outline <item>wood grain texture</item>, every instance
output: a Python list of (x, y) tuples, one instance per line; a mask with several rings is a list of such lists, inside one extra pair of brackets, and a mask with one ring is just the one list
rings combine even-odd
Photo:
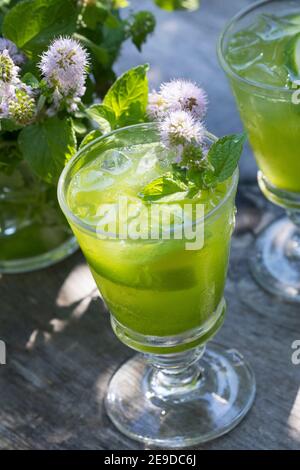
[[(0, 449), (140, 449), (145, 448), (118, 433), (105, 415), (103, 401), (109, 378), (121, 362), (132, 355), (131, 351), (120, 343), (113, 335), (106, 312), (82, 255), (78, 253), (65, 261), (52, 268), (31, 274), (0, 277), (0, 338), (7, 343), (7, 366), (0, 366)], [(300, 337), (300, 306), (283, 303), (259, 289), (250, 276), (247, 261), (255, 234), (273, 217), (280, 212), (264, 200), (255, 184), (243, 182), (239, 189), (237, 229), (233, 241), (231, 263), (226, 290), (228, 305), (228, 317), (216, 340), (222, 344), (240, 350), (253, 366), (257, 381), (257, 397), (253, 408), (246, 419), (229, 435), (197, 448), (202, 449), (300, 449), (300, 368), (291, 363), (291, 343)], [(203, 0), (202, 10), (194, 15), (177, 14), (173, 17), (165, 13), (160, 13), (158, 31), (145, 50), (143, 60), (152, 62), (152, 82), (156, 83), (177, 74), (199, 79), (210, 89), (211, 109), (209, 117), (210, 128), (221, 135), (237, 129), (239, 122), (225, 78), (217, 65), (214, 49), (215, 39), (225, 20), (242, 6), (251, 2), (243, 0)], [(142, 60), (127, 46), (119, 65), (120, 71)], [(249, 179), (244, 168), (244, 181)], [(144, 1), (143, 8), (148, 7), (149, 1)]]

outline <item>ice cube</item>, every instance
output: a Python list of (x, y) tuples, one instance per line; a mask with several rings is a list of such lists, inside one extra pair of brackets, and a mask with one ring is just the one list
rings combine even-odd
[(299, 25), (294, 23), (295, 22), (290, 21), (286, 18), (282, 18), (267, 14), (262, 14), (260, 21), (260, 26), (261, 27), (257, 28), (256, 34), (264, 41), (273, 41), (281, 38), (285, 36), (289, 36), (295, 34), (299, 32)]
[(74, 178), (73, 184), (73, 188), (80, 192), (101, 191), (109, 187), (114, 183), (114, 179), (108, 176), (102, 171), (97, 170), (95, 169), (87, 168), (80, 171)]
[(119, 175), (126, 172), (130, 168), (132, 164), (131, 160), (121, 151), (115, 150), (117, 149), (113, 149), (105, 152), (103, 160), (101, 164), (101, 170), (114, 175)]
[(248, 70), (246, 75), (248, 79), (251, 79), (257, 82), (263, 83), (267, 83), (276, 86), (280, 86), (285, 83), (287, 79), (285, 70), (275, 65), (260, 64), (258, 63)]
[(228, 48), (229, 53), (228, 58), (230, 62), (236, 70), (240, 70), (241, 71), (246, 69), (257, 62), (261, 60), (262, 54), (260, 45), (261, 41), (255, 32), (249, 31), (241, 31), (234, 36), (230, 41)]
[(157, 162), (157, 157), (155, 151), (147, 153), (145, 156), (144, 155), (141, 159), (138, 164), (136, 172), (137, 175), (143, 175), (147, 173), (152, 170), (155, 166)]

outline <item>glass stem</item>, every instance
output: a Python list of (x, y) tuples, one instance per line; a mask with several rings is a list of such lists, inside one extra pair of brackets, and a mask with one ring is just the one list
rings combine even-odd
[(289, 244), (288, 249), (288, 253), (289, 258), (291, 258), (297, 261), (300, 261), (300, 210), (291, 209), (287, 211), (287, 214), (289, 218), (294, 225), (295, 226), (295, 230)]
[(205, 345), (185, 352), (167, 355), (150, 355), (146, 356), (147, 360), (153, 369), (150, 378), (150, 387), (153, 393), (154, 394), (162, 398), (167, 398), (173, 396), (182, 395), (189, 392), (198, 387), (203, 375), (203, 370), (200, 365), (199, 362), (205, 351)]

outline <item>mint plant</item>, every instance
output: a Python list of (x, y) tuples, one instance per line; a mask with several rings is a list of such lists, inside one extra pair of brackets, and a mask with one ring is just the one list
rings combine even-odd
[[(48, 183), (56, 183), (65, 163), (76, 151), (79, 145), (98, 135), (100, 131), (96, 130), (85, 139), (86, 134), (91, 130), (91, 118), (97, 122), (102, 132), (107, 132), (116, 125), (120, 126), (141, 121), (144, 117), (147, 104), (146, 81), (146, 67), (138, 68), (126, 75), (109, 90), (116, 78), (113, 67), (125, 40), (131, 40), (139, 50), (155, 28), (155, 19), (152, 13), (143, 10), (121, 14), (121, 10), (131, 6), (127, 0), (0, 0), (0, 173), (11, 175), (22, 160), (26, 160), (36, 176)], [(154, 2), (168, 10), (186, 8), (185, 0), (179, 0), (176, 4), (172, 2)], [(101, 107), (91, 108), (87, 114), (84, 109), (102, 100)]]

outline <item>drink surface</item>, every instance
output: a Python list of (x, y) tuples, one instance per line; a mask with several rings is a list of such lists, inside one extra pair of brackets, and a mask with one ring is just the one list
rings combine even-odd
[[(176, 210), (189, 202), (194, 210), (199, 203), (207, 216), (223, 200), (232, 184), (232, 179), (220, 184), (215, 190), (201, 190), (195, 199), (189, 199), (185, 191), (165, 196), (154, 202), (146, 202), (139, 196), (147, 184), (172, 169), (170, 153), (157, 143), (115, 149), (107, 150), (81, 168), (71, 179), (67, 196), (68, 204), (71, 210), (80, 220), (86, 224), (87, 230), (71, 224), (75, 234), (88, 261), (100, 291), (114, 317), (125, 327), (137, 333), (149, 336), (172, 336), (198, 328), (209, 323), (214, 314), (222, 316), (224, 307), (223, 294), (227, 269), (230, 241), (234, 220), (234, 192), (216, 216), (212, 215), (204, 225), (204, 246), (195, 250), (186, 250), (186, 239), (174, 239), (173, 232), (182, 222), (176, 215)], [(111, 209), (119, 205), (120, 197), (126, 197), (132, 206), (127, 215), (128, 229), (139, 220), (140, 233), (148, 234), (142, 239), (120, 239), (119, 226), (117, 225), (117, 233), (105, 238), (101, 231), (101, 237), (96, 233), (100, 218), (99, 214), (104, 205), (110, 205), (104, 220), (110, 223)], [(149, 239), (149, 225), (143, 224), (143, 218), (147, 216), (154, 206), (159, 207), (164, 215), (171, 213), (171, 232), (170, 239)], [(162, 226), (162, 221), (154, 216), (151, 219), (150, 230)]]
[(298, 13), (280, 16), (273, 14), (256, 14), (248, 27), (238, 31), (229, 39), (226, 51), (226, 60), (231, 69), (239, 76), (249, 82), (243, 82), (235, 76), (231, 76), (231, 81), (243, 120), (259, 166), (267, 179), (271, 183), (280, 189), (295, 192), (300, 192), (300, 136), (300, 104), (293, 104), (292, 99), (293, 89), (295, 80), (300, 80), (300, 8)]
[(265, 14), (257, 15), (253, 22), (246, 29), (238, 31), (230, 40), (228, 45), (227, 56), (228, 62), (238, 75), (252, 81), (267, 85), (280, 87), (291, 88), (294, 80), (300, 78), (298, 74), (297, 49), (297, 45), (299, 41), (300, 27), (300, 8), (299, 14), (280, 16)]

